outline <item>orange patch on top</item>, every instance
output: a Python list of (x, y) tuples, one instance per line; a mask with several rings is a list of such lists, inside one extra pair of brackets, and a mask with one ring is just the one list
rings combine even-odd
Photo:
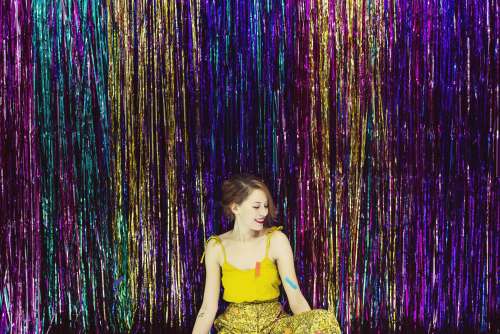
[(255, 276), (258, 277), (260, 276), (260, 267), (261, 263), (260, 262), (256, 262), (255, 272)]

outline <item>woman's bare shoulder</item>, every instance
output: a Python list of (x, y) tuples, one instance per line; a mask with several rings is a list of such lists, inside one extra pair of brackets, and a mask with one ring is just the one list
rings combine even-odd
[(221, 259), (223, 256), (223, 247), (222, 242), (219, 235), (215, 235), (211, 237), (206, 246), (205, 253), (206, 260), (210, 262), (215, 262), (220, 265)]
[(290, 242), (286, 234), (279, 230), (277, 230), (272, 232), (271, 245), (270, 244), (271, 250), (272, 251), (276, 250), (287, 249), (291, 247)]
[(222, 246), (223, 239), (222, 234), (220, 235), (213, 234), (209, 239), (207, 243), (206, 250), (207, 252), (211, 252), (213, 253), (218, 252), (222, 249), (223, 245)]

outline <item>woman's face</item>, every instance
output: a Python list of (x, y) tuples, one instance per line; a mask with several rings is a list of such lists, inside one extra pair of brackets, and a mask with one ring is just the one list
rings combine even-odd
[(268, 202), (266, 194), (260, 189), (254, 189), (250, 194), (241, 204), (233, 208), (233, 212), (238, 220), (240, 224), (243, 224), (252, 230), (258, 231), (263, 229), (266, 216), (268, 215)]

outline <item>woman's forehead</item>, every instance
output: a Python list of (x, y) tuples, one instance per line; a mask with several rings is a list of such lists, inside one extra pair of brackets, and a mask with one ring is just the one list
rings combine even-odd
[(260, 190), (261, 189), (256, 189), (251, 193), (247, 199), (247, 201), (254, 203), (254, 202), (261, 203), (267, 203), (267, 197), (264, 191)]

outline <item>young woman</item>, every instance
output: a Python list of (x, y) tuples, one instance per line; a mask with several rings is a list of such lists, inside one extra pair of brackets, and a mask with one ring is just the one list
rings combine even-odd
[[(270, 227), (271, 223), (276, 220), (276, 210), (268, 188), (263, 182), (251, 175), (237, 175), (224, 182), (222, 188), (222, 203), (225, 215), (235, 222), (233, 229), (218, 236), (208, 238), (204, 255), (206, 272), (206, 277), (203, 301), (193, 329), (193, 334), (207, 334), (214, 324), (219, 333), (290, 333), (318, 334), (341, 333), (338, 323), (333, 312), (318, 309), (312, 310), (301, 292), (299, 283), (296, 276), (292, 249), (286, 235), (280, 231), (283, 227)], [(284, 312), (278, 300), (280, 294), (279, 285), (283, 283), (293, 317)], [(230, 303), (224, 312), (215, 319), (218, 308), (221, 281), (224, 288), (223, 299)]]

